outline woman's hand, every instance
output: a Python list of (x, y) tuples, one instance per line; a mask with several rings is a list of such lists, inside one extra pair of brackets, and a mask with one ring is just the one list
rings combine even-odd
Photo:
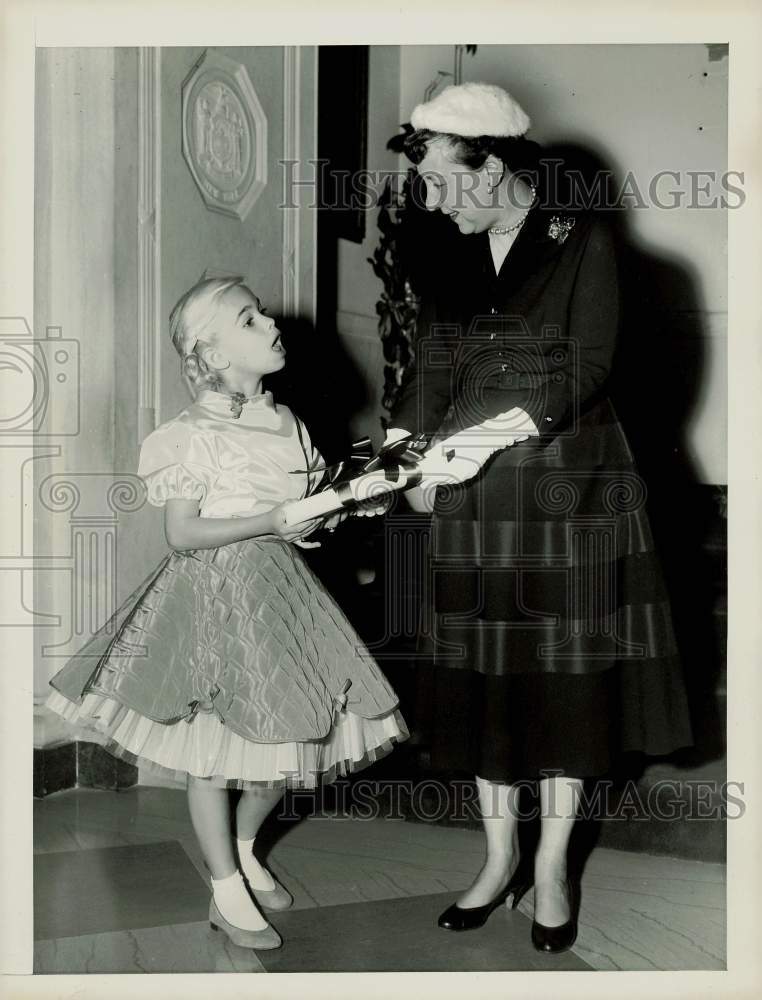
[(351, 512), (351, 516), (362, 517), (382, 516), (386, 514), (392, 505), (393, 499), (393, 492), (386, 492), (377, 496), (367, 500), (359, 502)]
[(425, 485), (430, 486), (438, 482), (443, 485), (450, 483), (464, 483), (475, 477), (490, 458), (498, 452), (527, 440), (531, 437), (539, 437), (539, 432), (531, 417), (522, 409), (515, 407), (510, 410), (488, 419), (479, 424), (456, 432), (445, 439), (436, 442), (425, 454), (420, 467), (423, 474)]

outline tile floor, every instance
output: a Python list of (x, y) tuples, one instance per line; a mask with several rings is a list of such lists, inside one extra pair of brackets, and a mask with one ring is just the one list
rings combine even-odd
[(482, 837), (475, 831), (386, 819), (365, 820), (320, 816), (270, 825), (268, 864), (295, 896), (295, 908), (273, 920), (285, 939), (282, 950), (257, 955), (232, 945), (222, 933), (212, 932), (206, 918), (209, 896), (207, 873), (189, 821), (184, 791), (140, 786), (124, 791), (70, 790), (35, 801), (35, 971), (39, 973), (204, 972), (499, 969), (716, 970), (725, 969), (725, 869), (722, 865), (655, 857), (596, 848), (584, 871), (578, 941), (567, 956), (538, 956), (528, 943), (533, 894), (524, 897), (516, 914), (501, 908), (482, 930), (462, 935), (447, 934), (434, 926), (436, 914), (469, 884), (482, 862)]

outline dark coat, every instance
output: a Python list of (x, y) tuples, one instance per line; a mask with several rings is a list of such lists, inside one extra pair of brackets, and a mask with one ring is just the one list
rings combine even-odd
[(532, 210), (502, 265), (499, 275), (495, 275), (487, 233), (462, 236), (459, 253), (442, 265), (443, 279), (435, 295), (422, 304), (416, 364), (406, 381), (391, 416), (390, 426), (431, 433), (438, 429), (452, 403), (457, 424), (464, 427), (517, 406), (527, 411), (540, 431), (545, 446), (559, 434), (574, 434), (577, 417), (604, 394), (616, 344), (618, 320), (617, 267), (611, 235), (605, 223), (591, 214), (565, 214), (538, 208)]

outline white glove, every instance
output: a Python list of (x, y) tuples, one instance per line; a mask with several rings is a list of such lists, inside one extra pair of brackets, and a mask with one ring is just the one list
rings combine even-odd
[(383, 443), (385, 447), (398, 441), (411, 436), (409, 431), (399, 428), (387, 428), (386, 435)]
[(517, 407), (475, 426), (461, 431), (436, 444), (427, 451), (419, 467), (423, 475), (425, 485), (467, 482), (477, 474), (490, 457), (500, 450), (539, 434), (535, 424), (526, 412)]

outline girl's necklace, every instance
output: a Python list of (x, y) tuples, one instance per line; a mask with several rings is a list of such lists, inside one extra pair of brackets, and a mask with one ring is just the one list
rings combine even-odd
[(243, 405), (250, 398), (241, 392), (233, 392), (229, 397), (231, 401), (230, 410), (234, 417), (234, 418), (239, 419), (241, 414)]
[(242, 392), (239, 391), (231, 393), (223, 392), (218, 389), (213, 389), (214, 392), (226, 397), (230, 400), (230, 411), (235, 419), (240, 419), (243, 406), (246, 402), (261, 398), (268, 395), (264, 393), (252, 396), (248, 396)]

